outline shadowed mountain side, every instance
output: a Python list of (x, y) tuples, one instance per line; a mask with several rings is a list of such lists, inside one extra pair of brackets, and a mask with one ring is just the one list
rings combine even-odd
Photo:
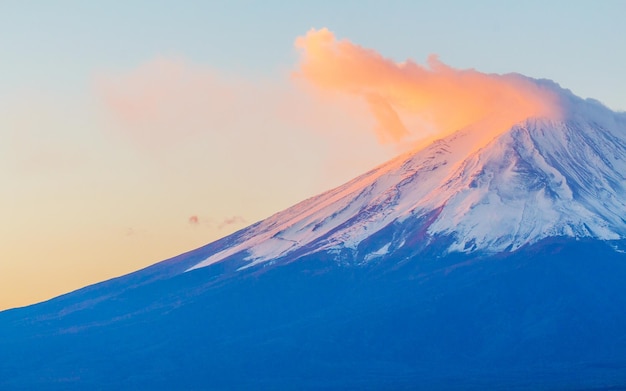
[[(436, 259), (426, 252), (401, 264), (375, 262), (363, 267), (337, 267), (334, 260), (312, 255), (282, 266), (250, 268), (236, 278), (220, 281), (221, 266), (217, 265), (133, 288), (90, 308), (47, 319), (24, 317), (42, 305), (0, 313), (3, 334), (0, 343), (0, 384), (2, 389), (222, 389), (243, 388), (270, 389), (362, 389), (463, 388), (580, 388), (626, 384), (626, 284), (626, 256), (602, 242), (588, 240), (550, 239), (505, 256), (460, 255)], [(68, 303), (84, 300), (91, 292), (78, 291)]]

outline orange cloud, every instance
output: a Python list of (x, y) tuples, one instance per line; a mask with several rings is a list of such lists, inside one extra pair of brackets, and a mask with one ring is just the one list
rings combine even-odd
[(445, 65), (434, 56), (429, 57), (426, 67), (409, 60), (399, 64), (373, 51), (354, 44), (347, 40), (337, 40), (332, 32), (324, 28), (320, 30), (310, 30), (305, 36), (297, 38), (295, 45), (301, 52), (300, 65), (294, 76), (304, 79), (321, 91), (351, 95), (365, 100), (376, 123), (375, 130), (380, 142), (400, 142), (412, 139), (422, 139), (426, 136), (441, 137), (472, 124), (481, 123), (487, 131), (491, 133), (505, 130), (516, 123), (533, 116), (548, 116), (557, 112), (552, 93), (522, 76), (486, 74), (473, 70), (458, 70)]

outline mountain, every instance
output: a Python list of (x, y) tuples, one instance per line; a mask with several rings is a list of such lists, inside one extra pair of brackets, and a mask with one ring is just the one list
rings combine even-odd
[(549, 82), (540, 81), (559, 94), (563, 113), (559, 118), (531, 118), (498, 135), (486, 137), (481, 123), (461, 130), (422, 149), (401, 156), (337, 188), (307, 200), (214, 243), (131, 274), (97, 284), (39, 304), (0, 313), (0, 389), (301, 389), (626, 389), (626, 149), (626, 114), (613, 112), (594, 100), (583, 100)]

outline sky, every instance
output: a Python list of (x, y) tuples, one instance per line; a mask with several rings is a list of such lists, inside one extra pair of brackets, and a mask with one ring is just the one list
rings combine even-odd
[[(329, 1), (307, 2), (259, 1), (143, 1), (113, 2), (1, 0), (0, 13), (0, 309), (27, 305), (138, 269), (208, 243), (365, 172), (442, 129), (451, 129), (462, 123), (444, 121), (452, 111), (457, 119), (473, 99), (463, 94), (467, 86), (490, 93), (481, 97), (496, 105), (493, 96), (508, 96), (513, 82), (515, 102), (536, 102), (538, 95), (501, 74), (514, 73), (553, 80), (580, 96), (594, 98), (615, 110), (626, 111), (626, 43), (626, 1)], [(429, 102), (438, 102), (428, 119), (416, 115), (423, 107), (415, 98), (416, 91)], [(472, 106), (469, 118), (486, 108)], [(455, 98), (442, 89), (451, 82)], [(529, 103), (528, 114), (538, 109)], [(517, 120), (517, 111), (507, 121)]]

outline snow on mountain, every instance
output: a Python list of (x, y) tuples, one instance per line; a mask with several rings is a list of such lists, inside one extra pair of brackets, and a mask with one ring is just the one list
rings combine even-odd
[[(488, 252), (511, 251), (551, 236), (587, 237), (608, 240), (626, 238), (626, 116), (615, 113), (593, 100), (583, 100), (553, 85), (560, 97), (563, 114), (558, 118), (530, 118), (493, 138), (485, 137), (481, 124), (476, 124), (435, 142), (421, 150), (403, 155), (339, 187), (300, 203), (244, 230), (237, 241), (189, 269), (201, 268), (235, 255), (244, 255), (245, 268), (293, 254), (297, 250), (304, 253), (354, 251), (361, 242), (390, 224), (397, 224), (435, 214), (436, 218), (428, 220), (426, 240), (442, 235), (454, 238), (447, 251), (473, 252), (478, 250)], [(403, 238), (399, 237), (362, 257), (366, 261), (380, 257), (403, 246)]]

